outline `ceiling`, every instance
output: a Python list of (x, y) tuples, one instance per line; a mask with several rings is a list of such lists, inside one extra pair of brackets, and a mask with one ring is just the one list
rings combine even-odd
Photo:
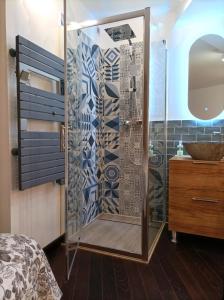
[[(77, 22), (81, 23), (87, 20), (98, 20), (107, 17), (143, 9), (150, 6), (151, 14), (151, 24), (154, 25), (154, 32), (155, 40), (167, 39), (175, 24), (178, 19), (183, 13), (192, 1), (193, 0), (67, 0), (67, 20), (68, 24), (73, 22)], [(152, 38), (153, 41), (153, 35)]]
[(224, 0), (67, 0), (67, 19), (68, 23), (73, 22), (83, 22), (87, 20), (96, 20), (115, 15), (129, 12), (143, 9), (150, 6), (151, 12), (151, 23), (156, 25), (163, 29), (166, 38), (167, 36), (173, 28), (177, 21), (181, 23), (190, 22), (197, 20), (203, 15), (207, 14), (209, 19), (213, 15), (215, 16), (220, 15), (224, 15)]
[(184, 26), (186, 23), (193, 22), (200, 22), (201, 18), (210, 20), (213, 18), (220, 18), (220, 17), (224, 19), (224, 0), (192, 0), (191, 4), (186, 11), (181, 17), (178, 21), (179, 25), (182, 23)]
[(147, 7), (152, 7), (152, 14), (157, 17), (161, 17), (165, 15), (172, 9), (174, 9), (179, 5), (185, 1), (183, 0), (137, 0), (139, 1), (133, 0), (112, 0), (108, 1), (102, 0), (82, 0), (82, 3), (91, 13), (96, 19), (107, 17), (113, 15), (124, 13), (137, 10), (143, 9)]

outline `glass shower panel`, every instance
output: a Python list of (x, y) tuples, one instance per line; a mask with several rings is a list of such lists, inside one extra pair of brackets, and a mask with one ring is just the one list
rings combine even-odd
[(148, 197), (149, 201), (149, 247), (151, 246), (162, 224), (165, 220), (165, 216), (166, 208), (165, 210), (166, 196), (166, 95), (166, 47), (164, 41), (152, 41), (150, 49), (150, 89), (149, 112), (149, 160), (148, 189), (149, 193)]
[(144, 57), (143, 30), (143, 17), (105, 24), (82, 29), (68, 31), (67, 36), (68, 125), (68, 182), (67, 205), (67, 224), (68, 238), (71, 242), (80, 238), (80, 242), (83, 246), (107, 248), (141, 255), (142, 235), (141, 217), (144, 198), (143, 145), (143, 61)]
[(72, 242), (77, 242), (79, 239), (79, 232), (83, 221), (84, 215), (82, 214), (83, 206), (83, 194), (82, 185), (83, 177), (81, 171), (82, 167), (82, 163), (80, 155), (83, 144), (83, 133), (80, 124), (80, 109), (79, 100), (82, 95), (82, 88), (79, 81), (82, 80), (82, 72), (81, 65), (78, 58), (81, 54), (80, 50), (81, 46), (78, 36), (78, 31), (72, 30), (67, 32), (67, 96), (68, 100), (67, 113), (68, 141), (68, 173), (67, 201), (66, 210), (66, 230), (68, 242), (72, 238)]

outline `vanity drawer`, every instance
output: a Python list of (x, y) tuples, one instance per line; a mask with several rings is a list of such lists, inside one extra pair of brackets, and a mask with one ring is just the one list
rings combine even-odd
[(185, 160), (181, 161), (171, 160), (169, 165), (170, 169), (169, 176), (169, 187), (182, 188), (184, 193), (186, 189), (195, 189), (205, 191), (215, 191), (219, 190), (219, 191), (224, 193), (224, 162), (206, 162), (189, 160)]
[(202, 235), (220, 238), (224, 238), (224, 193), (221, 191), (216, 191), (212, 190), (208, 191), (192, 189), (187, 188), (184, 192), (182, 188), (174, 187), (176, 188), (170, 188), (169, 195), (169, 229), (171, 230)]

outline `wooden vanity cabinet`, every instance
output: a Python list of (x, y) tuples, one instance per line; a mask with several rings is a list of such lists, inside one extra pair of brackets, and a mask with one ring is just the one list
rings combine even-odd
[(224, 161), (199, 161), (193, 160), (189, 157), (173, 157), (169, 162), (169, 230), (171, 230), (173, 234), (173, 240), (175, 243), (176, 232), (181, 232), (219, 238), (224, 238)]

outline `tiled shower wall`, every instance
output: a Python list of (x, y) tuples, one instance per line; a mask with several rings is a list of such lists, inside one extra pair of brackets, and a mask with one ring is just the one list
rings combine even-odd
[(131, 99), (129, 90), (130, 86), (131, 68), (130, 47), (127, 45), (123, 45), (119, 48), (110, 48), (103, 51), (103, 66), (104, 78), (102, 91), (103, 109), (103, 142), (104, 172), (102, 206), (101, 204), (102, 212), (111, 213), (118, 213), (123, 215), (136, 216), (140, 216), (141, 205), (143, 197), (142, 194), (143, 171), (142, 164), (142, 152), (143, 148), (142, 135), (143, 137), (142, 127), (133, 125), (127, 127), (123, 125), (124, 121), (128, 120), (132, 122), (138, 119), (142, 119), (143, 91), (142, 87), (143, 77), (143, 43), (134, 43), (132, 47), (136, 69), (137, 69), (136, 78), (136, 85), (137, 89), (135, 101)]
[[(120, 214), (125, 215), (140, 217), (142, 209), (142, 202), (144, 198), (144, 184), (145, 180), (143, 170), (143, 130), (141, 121), (143, 120), (143, 46), (143, 42), (133, 43), (132, 49), (134, 57), (134, 64), (131, 60), (130, 55), (130, 48), (127, 44), (120, 47), (121, 54), (120, 83), (120, 164), (120, 199), (119, 210)], [(133, 96), (129, 90), (130, 86), (130, 78), (132, 77), (133, 65), (135, 69), (134, 71), (136, 78), (136, 92)], [(131, 126), (127, 126), (123, 125), (125, 121), (130, 121)], [(140, 123), (136, 122), (140, 120)]]
[(137, 89), (136, 96), (136, 101), (131, 100), (129, 88), (130, 88), (131, 68), (130, 48), (127, 44), (117, 48), (110, 48), (103, 51), (103, 61), (104, 79), (102, 91), (103, 109), (103, 142), (104, 148), (103, 152), (104, 162), (104, 169), (103, 194), (101, 207), (103, 212), (110, 213), (118, 213), (123, 215), (136, 216), (140, 216), (141, 203), (143, 198), (142, 193), (143, 172), (142, 167), (142, 152), (143, 148), (142, 137), (143, 134), (141, 126), (123, 126), (124, 120), (134, 121), (138, 119), (142, 119), (143, 91), (142, 87), (143, 65), (143, 43), (134, 43), (132, 47), (134, 55), (135, 65), (137, 70), (136, 77), (136, 85)]
[[(68, 61), (67, 65), (68, 91), (68, 123), (69, 129), (68, 142), (69, 146), (68, 157), (68, 185), (67, 216), (68, 230), (69, 234), (77, 231), (80, 226), (89, 222), (101, 211), (102, 192), (103, 180), (103, 159), (102, 155), (103, 147), (103, 126), (102, 122), (103, 110), (103, 103), (100, 91), (100, 85), (103, 75), (103, 57), (101, 49), (91, 41), (91, 39), (80, 31), (70, 33), (68, 44), (70, 47), (67, 51), (67, 57)], [(75, 43), (77, 48), (73, 48)]]
[[(118, 213), (134, 216), (139, 216), (141, 207), (142, 195), (143, 170), (142, 165), (142, 129), (140, 125), (126, 127), (122, 125), (125, 120), (142, 119), (142, 109), (143, 99), (142, 95), (143, 43), (137, 43), (133, 45), (135, 52), (135, 63), (137, 67), (137, 98), (135, 102), (130, 96), (130, 54), (128, 45), (121, 46), (119, 49), (115, 48), (103, 50), (92, 42), (82, 31), (71, 33), (68, 52), (68, 88), (69, 104), (68, 108), (69, 128), (69, 168), (68, 173), (69, 177), (68, 196), (68, 226), (71, 222), (71, 232), (75, 232), (79, 226), (89, 223), (101, 212)], [(72, 46), (75, 42), (77, 46), (74, 50)]]
[(119, 190), (120, 168), (119, 159), (120, 133), (119, 111), (120, 113), (120, 50), (117, 48), (110, 48), (103, 51), (104, 86), (102, 90), (103, 106), (103, 141), (104, 149), (102, 153), (104, 158), (103, 175), (104, 175), (103, 190), (102, 211), (109, 213), (119, 213)]

